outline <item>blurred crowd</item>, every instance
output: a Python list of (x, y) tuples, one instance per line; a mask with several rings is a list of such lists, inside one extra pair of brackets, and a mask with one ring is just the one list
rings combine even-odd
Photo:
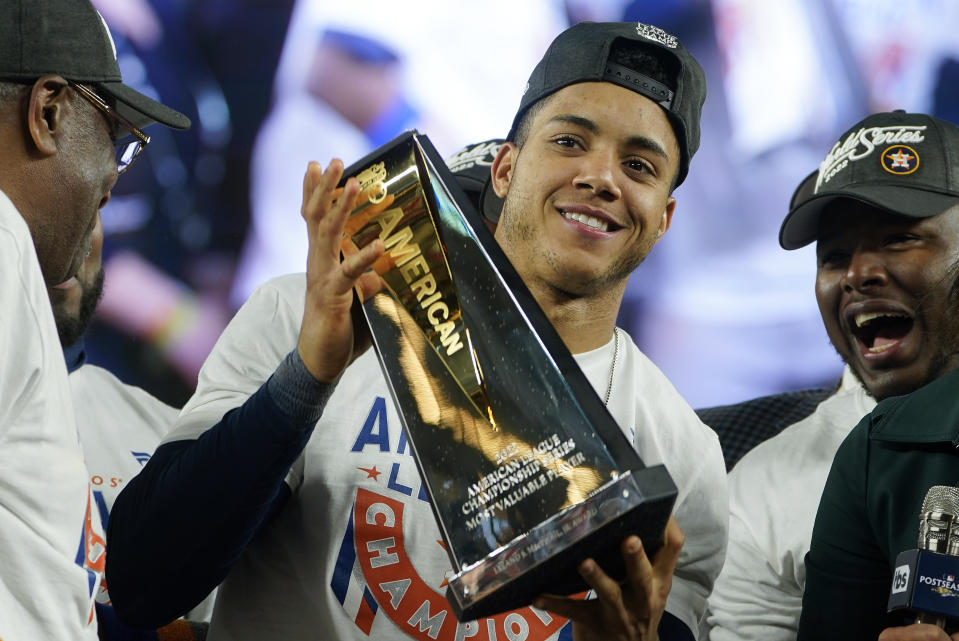
[(114, 33), (124, 80), (139, 90), (183, 109), (195, 124), (185, 135), (152, 130), (151, 153), (132, 168), (104, 210), (106, 291), (86, 344), (90, 359), (178, 407), (191, 394), (200, 365), (235, 310), (257, 285), (272, 276), (304, 269), (306, 241), (299, 211), (301, 175), (308, 161), (341, 157), (348, 165), (407, 128), (418, 128), (447, 156), (468, 143), (505, 135), (528, 71), (558, 32), (580, 20), (642, 20), (676, 34), (705, 66), (710, 90), (703, 114), (703, 141), (690, 178), (675, 192), (679, 203), (672, 231), (630, 287), (619, 321), (694, 407), (727, 403), (779, 391), (834, 384), (842, 365), (829, 343), (812, 296), (815, 268), (813, 250), (782, 252), (775, 238), (793, 189), (847, 124), (870, 112), (900, 108), (959, 119), (959, 48), (946, 26), (954, 23), (959, 6), (949, 0), (781, 0), (773, 4), (762, 0), (536, 0), (467, 4), (420, 0), (398, 3), (373, 0), (345, 5), (313, 0), (93, 0)]

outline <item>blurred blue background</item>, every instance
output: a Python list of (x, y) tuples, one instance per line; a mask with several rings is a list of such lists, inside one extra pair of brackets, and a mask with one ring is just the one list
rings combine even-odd
[(788, 252), (778, 248), (778, 230), (795, 185), (818, 165), (838, 136), (867, 113), (895, 109), (930, 112), (955, 122), (959, 115), (959, 4), (951, 0), (490, 0), (478, 4), (439, 0), (364, 0), (335, 4), (318, 0), (93, 0), (115, 33), (124, 80), (189, 114), (195, 125), (186, 135), (152, 127), (149, 152), (123, 177), (104, 211), (106, 292), (88, 342), (91, 359), (172, 403), (181, 405), (191, 392), (199, 366), (232, 313), (256, 285), (271, 276), (304, 269), (306, 243), (299, 214), (300, 182), (307, 161), (340, 157), (348, 164), (408, 127), (418, 127), (446, 157), (468, 143), (505, 135), (530, 70), (558, 31), (580, 20), (635, 20), (655, 24), (678, 36), (702, 63), (709, 82), (701, 145), (686, 182), (675, 192), (678, 204), (671, 229), (631, 280), (619, 321), (694, 407), (728, 403), (779, 391), (832, 384), (842, 366), (826, 338), (813, 295), (814, 248)]

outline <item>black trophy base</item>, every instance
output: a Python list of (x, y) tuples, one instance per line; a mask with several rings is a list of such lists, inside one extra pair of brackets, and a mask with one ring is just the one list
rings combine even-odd
[[(588, 557), (593, 558), (607, 574), (619, 581), (626, 577), (621, 548), (622, 541), (632, 533), (640, 537), (647, 555), (651, 556), (661, 547), (663, 534), (676, 497), (676, 490), (664, 466), (659, 465), (627, 473), (608, 483), (589, 499), (571, 507), (496, 551), (487, 558), (453, 577), (447, 592), (447, 598), (458, 620), (467, 621), (489, 616), (530, 605), (535, 597), (545, 593), (567, 595), (590, 589), (576, 570), (579, 564)], [(623, 505), (622, 497), (633, 492), (633, 497)], [(616, 513), (609, 516), (610, 504)]]

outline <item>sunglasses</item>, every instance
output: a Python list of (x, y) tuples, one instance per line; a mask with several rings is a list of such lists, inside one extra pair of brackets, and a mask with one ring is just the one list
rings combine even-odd
[(129, 139), (126, 135), (119, 137), (114, 141), (118, 174), (125, 172), (144, 148), (151, 141), (149, 137), (120, 114), (88, 86), (80, 83), (68, 81), (69, 85), (90, 103), (124, 128), (133, 139)]

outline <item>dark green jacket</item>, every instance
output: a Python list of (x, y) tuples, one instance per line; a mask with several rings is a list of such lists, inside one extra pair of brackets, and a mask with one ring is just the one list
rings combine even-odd
[(884, 627), (909, 623), (906, 619), (885, 614), (895, 559), (900, 552), (917, 547), (919, 512), (928, 489), (935, 485), (959, 486), (959, 370), (955, 370), (909, 395), (887, 399), (881, 403), (854, 428), (837, 452), (821, 499), (806, 563), (806, 581), (799, 635), (801, 641), (876, 639)]

